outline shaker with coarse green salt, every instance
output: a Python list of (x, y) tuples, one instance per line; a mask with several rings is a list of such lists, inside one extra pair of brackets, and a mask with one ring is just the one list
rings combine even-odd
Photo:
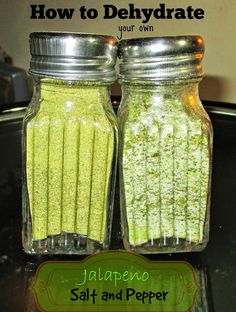
[(120, 67), (120, 79), (122, 86), (122, 100), (119, 111), (118, 118), (120, 135), (119, 156), (119, 167), (122, 228), (124, 244), (126, 249), (142, 253), (154, 253), (200, 251), (207, 245), (209, 234), (209, 217), (212, 151), (212, 140), (213, 134), (211, 122), (201, 103), (198, 93), (198, 85), (203, 76), (201, 63), (204, 53), (204, 42), (200, 36), (181, 36), (177, 37), (165, 37), (122, 40), (119, 47)]
[(23, 183), (23, 241), (24, 249), (27, 253), (66, 254), (89, 254), (108, 248), (110, 240), (117, 152), (117, 126), (110, 100), (110, 85), (116, 79), (115, 66), (117, 50), (117, 42), (114, 37), (88, 34), (43, 32), (30, 34), (30, 43), (31, 59), (30, 72), (35, 84), (34, 96), (28, 108), (24, 121), (23, 132), (23, 166), (24, 170)]

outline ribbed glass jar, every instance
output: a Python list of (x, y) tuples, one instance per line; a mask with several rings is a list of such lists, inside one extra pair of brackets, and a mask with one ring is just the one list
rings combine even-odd
[[(201, 103), (198, 93), (198, 86), (201, 74), (196, 72), (192, 77), (187, 73), (184, 78), (179, 76), (178, 71), (175, 77), (167, 77), (171, 70), (165, 73), (165, 80), (162, 73), (157, 71), (158, 64), (155, 68), (157, 79), (147, 79), (151, 76), (140, 79), (137, 72), (132, 73), (131, 68), (126, 72), (128, 66), (126, 62), (121, 70), (122, 98), (118, 116), (120, 133), (119, 164), (122, 228), (124, 244), (126, 249), (142, 253), (159, 253), (200, 251), (207, 245), (209, 233), (209, 215), (212, 154), (212, 126), (210, 120)], [(121, 48), (128, 46), (133, 48), (137, 43), (126, 41)], [(127, 58), (131, 58), (132, 52), (130, 52)], [(124, 57), (121, 49), (120, 56)], [(171, 56), (166, 56), (167, 61)], [(145, 69), (141, 75), (145, 75)], [(169, 44), (172, 39), (168, 39)]]
[[(111, 231), (113, 202), (117, 149), (117, 129), (115, 117), (110, 100), (110, 83), (97, 78), (93, 81), (86, 81), (83, 77), (76, 79), (76, 75), (72, 78), (53, 77), (34, 73), (35, 92), (24, 119), (23, 138), (23, 241), (24, 249), (27, 253), (70, 254), (90, 254), (109, 247)], [(74, 40), (81, 40), (77, 36)], [(64, 34), (64, 38), (68, 35)]]

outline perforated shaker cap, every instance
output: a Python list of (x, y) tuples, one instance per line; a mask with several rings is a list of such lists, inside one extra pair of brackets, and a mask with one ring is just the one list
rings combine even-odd
[(91, 34), (73, 33), (47, 32), (35, 32), (30, 34), (30, 52), (32, 57), (31, 59), (29, 72), (33, 75), (40, 76), (52, 77), (60, 79), (92, 81), (102, 81), (113, 82), (116, 78), (115, 68), (118, 46), (117, 40), (111, 36), (107, 36)]
[(203, 75), (202, 67), (201, 63), (204, 55), (204, 42), (202, 36), (179, 36), (175, 37), (166, 37), (142, 38), (123, 40), (120, 42), (118, 55), (121, 60), (119, 77), (124, 80), (149, 80), (158, 81), (176, 79), (183, 79), (198, 78)]

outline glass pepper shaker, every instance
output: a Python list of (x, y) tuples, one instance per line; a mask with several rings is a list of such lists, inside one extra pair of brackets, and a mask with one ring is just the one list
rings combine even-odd
[(211, 122), (201, 103), (198, 93), (198, 85), (203, 76), (201, 63), (204, 53), (204, 42), (200, 36), (180, 36), (176, 37), (148, 38), (124, 40), (120, 42), (119, 55), (121, 60), (120, 67), (120, 79), (122, 86), (122, 101), (120, 106), (118, 119), (120, 132), (119, 163), (121, 209), (123, 238), (126, 249), (142, 253), (189, 252), (203, 250), (208, 241), (209, 231), (209, 217), (212, 153), (212, 142), (213, 132)]
[(34, 81), (35, 87), (34, 95), (24, 119), (23, 136), (23, 239), (24, 250), (28, 253), (67, 254), (89, 254), (108, 248), (110, 239), (117, 150), (117, 126), (110, 100), (110, 85), (116, 79), (115, 66), (117, 50), (117, 42), (115, 38), (109, 36), (69, 33), (39, 33), (30, 34), (30, 45), (31, 57), (30, 73)]

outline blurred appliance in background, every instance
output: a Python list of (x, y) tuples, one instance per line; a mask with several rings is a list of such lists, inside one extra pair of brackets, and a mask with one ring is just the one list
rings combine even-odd
[(1, 111), (6, 108), (12, 108), (22, 106), (22, 104), (27, 103), (31, 100), (32, 88), (28, 77), (25, 70), (15, 67), (9, 64), (3, 63), (0, 62), (0, 101)]
[(0, 152), (0, 206), (1, 212), (4, 211), (4, 216), (0, 221), (0, 225), (5, 223), (6, 219), (15, 214), (17, 207), (19, 208), (21, 192), (21, 137), (22, 119), (25, 113), (25, 109), (30, 101), (32, 94), (31, 82), (29, 79), (25, 70), (15, 67), (8, 63), (3, 63), (6, 61), (10, 61), (10, 59), (3, 50), (0, 49)]

